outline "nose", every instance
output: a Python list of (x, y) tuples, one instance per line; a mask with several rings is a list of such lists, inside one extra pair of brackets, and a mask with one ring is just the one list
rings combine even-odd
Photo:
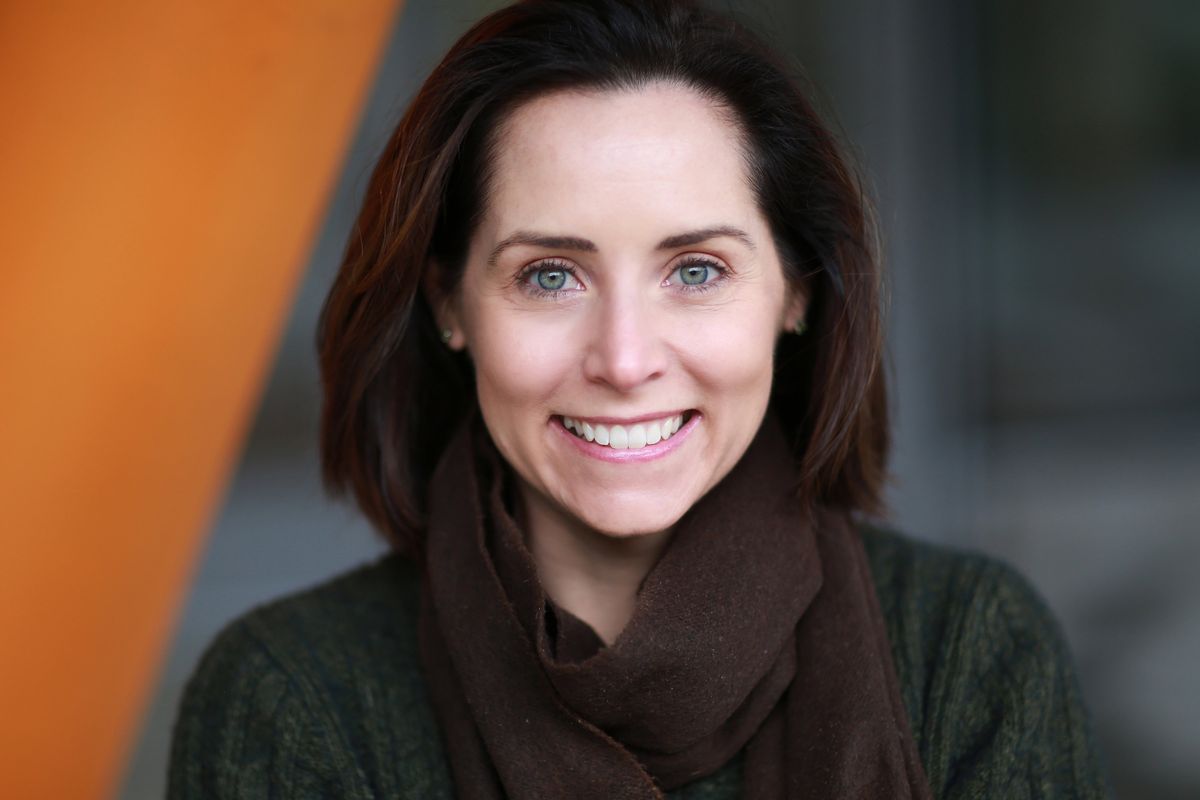
[(589, 344), (584, 361), (585, 377), (592, 382), (606, 385), (621, 392), (628, 392), (663, 375), (668, 361), (666, 344), (662, 337), (661, 324), (650, 304), (635, 296), (610, 296), (595, 309), (589, 334)]

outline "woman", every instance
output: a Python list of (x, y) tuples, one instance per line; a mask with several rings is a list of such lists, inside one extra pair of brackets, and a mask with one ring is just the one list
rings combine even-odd
[(798, 86), (760, 43), (725, 17), (684, 1), (524, 2), (492, 14), (463, 36), (427, 81), (381, 156), (318, 332), (325, 393), (321, 445), (327, 484), (353, 495), (396, 552), (379, 562), (244, 616), (217, 638), (190, 683), (175, 730), (171, 796), (570, 798), (1097, 797), (1105, 790), (1069, 657), (1053, 620), (1021, 579), (995, 562), (923, 546), (860, 521), (879, 511), (889, 430), (881, 365), (880, 277), (860, 188)]

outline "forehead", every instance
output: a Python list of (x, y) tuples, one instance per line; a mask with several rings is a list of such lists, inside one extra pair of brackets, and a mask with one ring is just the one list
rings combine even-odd
[(541, 96), (518, 107), (497, 131), (487, 220), (501, 227), (510, 224), (573, 225), (618, 209), (627, 214), (640, 213), (681, 218), (661, 221), (665, 224), (696, 222), (696, 217), (743, 218), (755, 204), (747, 173), (740, 131), (729, 110), (693, 89), (669, 83), (653, 83), (640, 88), (591, 92), (567, 91)]

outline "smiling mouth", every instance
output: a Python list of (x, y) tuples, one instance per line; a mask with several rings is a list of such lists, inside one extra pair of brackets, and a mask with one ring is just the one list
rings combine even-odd
[(595, 424), (567, 417), (560, 417), (561, 424), (576, 437), (596, 444), (618, 450), (635, 450), (653, 446), (670, 439), (691, 416), (693, 412), (689, 411), (683, 413), (629, 425), (613, 424)]

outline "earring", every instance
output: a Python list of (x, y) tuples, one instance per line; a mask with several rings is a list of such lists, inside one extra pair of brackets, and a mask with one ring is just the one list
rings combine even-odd
[(803, 319), (800, 319), (795, 322), (791, 329), (796, 335), (800, 335), (804, 334), (807, 329), (807, 325)]
[(441, 330), (440, 335), (443, 344), (448, 344), (453, 336), (453, 331), (448, 328)]

